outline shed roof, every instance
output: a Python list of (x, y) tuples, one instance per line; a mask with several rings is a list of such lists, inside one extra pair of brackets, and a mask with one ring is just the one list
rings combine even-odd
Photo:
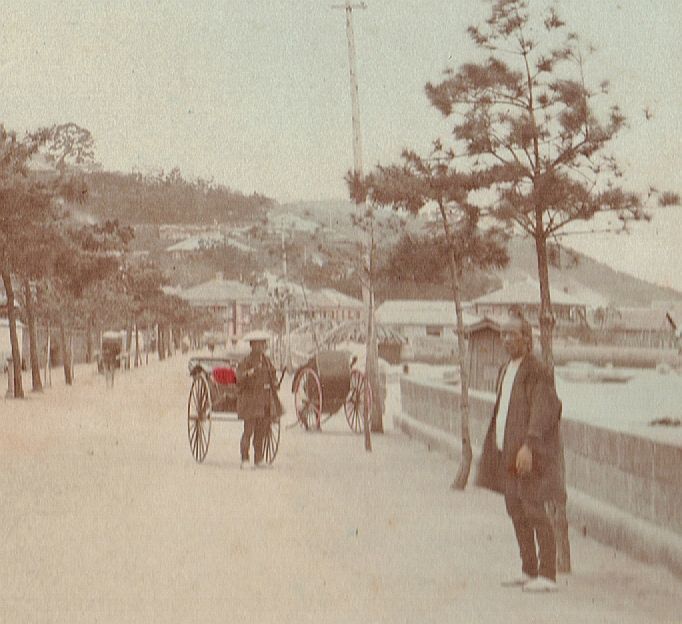
[[(531, 278), (525, 280), (519, 281), (505, 285), (500, 289), (477, 298), (471, 302), (475, 304), (497, 304), (504, 305), (523, 304), (540, 305), (540, 289), (539, 282)], [(550, 286), (550, 294), (553, 305), (580, 306), (585, 306), (586, 302), (563, 291)]]
[(192, 252), (221, 245), (231, 247), (240, 251), (247, 252), (255, 251), (253, 247), (235, 237), (229, 236), (225, 236), (219, 232), (209, 232), (188, 237), (170, 246), (165, 250), (168, 252)]
[[(454, 302), (446, 300), (387, 300), (376, 309), (376, 320), (383, 324), (424, 326), (429, 325), (456, 326), (456, 315)], [(465, 311), (464, 316), (465, 325), (476, 321), (481, 318)]]
[(665, 309), (641, 308), (618, 308), (617, 312), (607, 326), (612, 329), (616, 329), (634, 331), (674, 331), (674, 326), (671, 322), (671, 318)]
[(263, 277), (267, 285), (268, 289), (280, 288), (288, 290), (302, 305), (305, 300), (310, 308), (345, 308), (362, 309), (363, 305), (362, 301), (331, 288), (326, 288), (315, 290), (303, 287), (301, 284), (293, 282), (266, 272)]
[(346, 307), (362, 309), (363, 308), (363, 304), (361, 300), (351, 297), (334, 289), (328, 288), (324, 288), (316, 292), (329, 301), (330, 305), (338, 307)]
[(178, 295), (193, 305), (224, 305), (232, 301), (243, 303), (253, 302), (256, 303), (264, 303), (267, 299), (267, 293), (261, 288), (254, 288), (250, 285), (230, 280), (215, 279), (185, 290)]

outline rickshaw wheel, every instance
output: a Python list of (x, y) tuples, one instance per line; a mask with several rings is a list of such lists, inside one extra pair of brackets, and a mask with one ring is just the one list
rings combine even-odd
[(209, 383), (205, 375), (201, 373), (194, 376), (188, 401), (188, 436), (191, 452), (195, 460), (199, 463), (203, 462), (209, 447), (211, 428), (211, 416), (212, 406)]
[(319, 429), (322, 409), (322, 390), (319, 378), (316, 372), (311, 367), (306, 367), (299, 373), (294, 392), (296, 414), (300, 424), (307, 430), (313, 427)]
[(278, 417), (277, 419), (271, 419), (268, 428), (267, 428), (263, 442), (264, 450), (263, 456), (267, 464), (272, 464), (277, 454), (280, 438), (280, 421)]
[(366, 376), (360, 371), (355, 369), (351, 371), (350, 382), (350, 389), (344, 403), (344, 408), (346, 419), (351, 430), (356, 433), (364, 432), (365, 414), (371, 415), (372, 398), (371, 387), (367, 380)]

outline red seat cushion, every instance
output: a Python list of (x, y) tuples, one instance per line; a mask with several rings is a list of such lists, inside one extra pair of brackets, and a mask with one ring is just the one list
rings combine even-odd
[(217, 384), (223, 385), (236, 384), (236, 375), (235, 371), (231, 368), (227, 367), (221, 368), (214, 368), (212, 374), (214, 379)]

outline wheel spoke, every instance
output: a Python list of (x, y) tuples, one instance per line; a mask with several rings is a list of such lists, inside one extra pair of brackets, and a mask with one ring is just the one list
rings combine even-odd
[(208, 440), (206, 436), (206, 430), (202, 425), (201, 430), (201, 457), (203, 458), (206, 453), (206, 449), (208, 449)]
[[(304, 369), (300, 372), (294, 392), (295, 406), (297, 418), (301, 425), (307, 429), (312, 425), (318, 426), (321, 409), (321, 393), (318, 379), (314, 370), (308, 367)], [(278, 442), (276, 440), (272, 443), (276, 446)]]
[(197, 458), (198, 439), (199, 435), (199, 429), (201, 426), (200, 421), (197, 421), (197, 427), (196, 427), (193, 441), (192, 446), (192, 452), (194, 457)]
[(196, 420), (195, 419), (192, 424), (190, 432), (190, 446), (192, 450), (194, 447), (194, 440), (197, 433), (197, 428), (198, 424)]
[(352, 369), (350, 379), (350, 386), (348, 394), (344, 403), (344, 408), (348, 424), (352, 431), (359, 433), (364, 430), (364, 416), (367, 410), (367, 406), (366, 377), (359, 370)]
[(210, 388), (206, 379), (202, 374), (197, 374), (193, 379), (188, 400), (188, 438), (191, 452), (196, 462), (202, 462), (207, 453), (210, 441), (211, 417), (211, 403)]
[(203, 430), (203, 424), (201, 424), (199, 430), (197, 437), (197, 459), (201, 460), (203, 457), (203, 441), (204, 437)]

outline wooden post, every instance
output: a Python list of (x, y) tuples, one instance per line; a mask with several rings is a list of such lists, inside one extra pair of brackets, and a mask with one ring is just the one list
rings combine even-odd
[(49, 388), (52, 385), (51, 380), (51, 336), (49, 322), (47, 328), (47, 342), (46, 349), (47, 351), (45, 367), (45, 376), (44, 374), (45, 383)]
[[(366, 9), (367, 5), (363, 2), (353, 5), (349, 0), (342, 5), (334, 5), (332, 7), (345, 10), (349, 66), (352, 114), (354, 172), (355, 179), (360, 180), (363, 174), (362, 143), (360, 125), (360, 116), (355, 43), (353, 24), (353, 9)], [(365, 256), (366, 275), (362, 285), (362, 291), (363, 301), (366, 312), (366, 358), (365, 373), (374, 396), (379, 397), (379, 392), (377, 380), (378, 366), (378, 359), (374, 321), (374, 314), (372, 280), (372, 266), (373, 234), (371, 226), (367, 236)], [(364, 429), (365, 449), (371, 452), (371, 440), (370, 431), (372, 418), (372, 414), (365, 414), (366, 421)], [(355, 197), (358, 211), (361, 216), (365, 214), (365, 203), (364, 198)], [(372, 412), (380, 406), (377, 402), (373, 402)]]
[(14, 398), (14, 371), (13, 360), (10, 356), (6, 360), (7, 371), (8, 377), (8, 386), (5, 397), (8, 398)]

